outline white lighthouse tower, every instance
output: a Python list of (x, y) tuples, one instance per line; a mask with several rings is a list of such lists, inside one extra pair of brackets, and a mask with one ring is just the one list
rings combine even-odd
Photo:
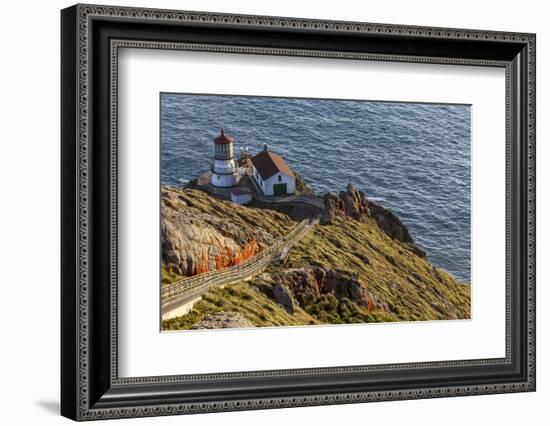
[(211, 184), (217, 187), (231, 187), (236, 185), (237, 181), (236, 165), (234, 160), (233, 139), (232, 137), (225, 135), (222, 128), (220, 135), (214, 139), (214, 144), (215, 148), (214, 155), (214, 163), (211, 168), (212, 174)]

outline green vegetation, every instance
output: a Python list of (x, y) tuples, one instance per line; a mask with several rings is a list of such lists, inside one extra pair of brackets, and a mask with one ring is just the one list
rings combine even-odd
[(288, 314), (285, 309), (267, 297), (254, 286), (247, 283), (240, 283), (224, 288), (215, 288), (203, 296), (202, 300), (197, 303), (192, 311), (186, 315), (169, 320), (163, 321), (163, 330), (171, 330), (186, 329), (202, 320), (206, 315), (218, 312), (238, 312), (257, 326), (279, 326), (300, 325), (319, 324), (302, 309), (295, 311), (293, 315)]
[(331, 225), (317, 226), (312, 232), (294, 246), (288, 256), (287, 267), (296, 268), (312, 265), (356, 273), (361, 284), (366, 290), (387, 304), (394, 320), (404, 321), (450, 319), (462, 319), (470, 317), (470, 286), (459, 282), (443, 270), (435, 268), (425, 259), (414, 254), (408, 245), (393, 240), (380, 230), (372, 218), (359, 221), (348, 218), (333, 220)]
[(161, 264), (161, 275), (162, 285), (170, 284), (182, 278), (182, 277), (175, 272), (171, 266), (167, 266), (163, 264), (162, 266)]

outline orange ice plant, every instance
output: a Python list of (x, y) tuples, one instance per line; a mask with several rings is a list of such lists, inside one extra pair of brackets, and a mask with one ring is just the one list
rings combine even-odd
[(231, 260), (233, 256), (232, 251), (227, 247), (223, 247), (225, 248), (220, 249), (220, 253), (216, 256), (215, 261), (215, 265), (216, 270), (219, 270), (224, 269), (230, 266), (231, 264)]
[[(241, 249), (240, 247), (234, 255), (229, 247), (222, 247), (214, 260), (215, 266), (215, 270), (222, 270), (240, 263), (252, 257), (261, 251), (261, 247), (253, 237), (252, 239), (245, 244)], [(192, 275), (196, 275), (204, 273), (210, 270), (208, 257), (205, 251), (201, 249), (201, 254)]]
[(197, 264), (195, 274), (193, 275), (196, 275), (210, 271), (209, 270), (209, 266), (208, 257), (204, 250), (201, 250), (201, 255)]
[(367, 308), (369, 312), (372, 312), (375, 308), (375, 303), (374, 301), (370, 296), (367, 301)]
[(260, 251), (260, 247), (256, 240), (253, 237), (249, 242), (245, 244), (245, 246), (238, 250), (238, 251), (234, 257), (232, 263), (234, 265), (238, 264), (250, 258), (256, 254)]
[(250, 258), (258, 253), (261, 249), (257, 241), (253, 238), (248, 242), (234, 254), (232, 252), (229, 248), (226, 247), (220, 250), (220, 252), (215, 260), (216, 270), (224, 269), (228, 267), (236, 265)]

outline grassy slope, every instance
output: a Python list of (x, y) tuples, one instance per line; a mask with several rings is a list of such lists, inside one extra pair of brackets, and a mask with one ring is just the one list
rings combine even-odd
[(253, 284), (239, 283), (222, 289), (218, 288), (210, 290), (194, 308), (189, 314), (169, 320), (163, 321), (163, 330), (171, 330), (186, 329), (203, 319), (206, 315), (217, 312), (238, 312), (257, 326), (279, 326), (319, 324), (320, 323), (301, 309), (297, 309), (293, 315), (288, 314), (284, 309), (259, 291)]
[[(314, 300), (302, 300), (298, 309), (291, 315), (263, 293), (270, 284), (257, 278), (247, 283), (241, 283), (222, 289), (213, 289), (196, 304), (192, 312), (184, 316), (163, 322), (163, 329), (186, 329), (210, 313), (225, 311), (239, 312), (257, 326), (294, 325), (387, 321), (401, 321), (470, 318), (470, 286), (459, 282), (442, 270), (434, 268), (427, 260), (418, 257), (408, 250), (406, 246), (391, 239), (381, 231), (372, 219), (362, 223), (351, 219), (336, 219), (329, 225), (319, 225), (292, 249), (284, 268), (289, 267), (297, 268), (315, 265), (338, 270), (357, 272), (361, 285), (387, 303), (392, 312), (370, 311), (346, 299), (339, 300), (329, 293)], [(277, 213), (269, 210), (253, 209), (219, 201), (200, 195), (197, 200), (194, 193), (192, 204), (203, 211), (214, 209), (231, 219), (265, 227), (275, 235), (282, 235), (288, 228), (288, 223)], [(275, 273), (281, 270), (281, 266), (271, 266), (268, 272)], [(363, 261), (366, 256), (369, 260), (368, 265)]]
[[(317, 226), (314, 231), (293, 247), (289, 255), (288, 264), (293, 267), (301, 267), (310, 264), (357, 272), (361, 283), (365, 288), (381, 297), (389, 306), (396, 320), (428, 320), (458, 318), (470, 318), (470, 286), (459, 282), (444, 271), (433, 267), (428, 261), (415, 255), (402, 244), (393, 240), (380, 230), (371, 218), (366, 223), (348, 219), (334, 221), (331, 225)], [(369, 265), (361, 259), (365, 256), (369, 258)]]

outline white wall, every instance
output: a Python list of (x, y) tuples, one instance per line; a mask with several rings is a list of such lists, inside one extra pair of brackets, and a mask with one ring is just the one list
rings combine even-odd
[(252, 177), (258, 186), (261, 190), (264, 195), (265, 193), (265, 183), (261, 177), (258, 171), (252, 163)]
[[(270, 196), (274, 194), (274, 190), (273, 186), (274, 184), (287, 183), (287, 194), (292, 194), (295, 190), (295, 178), (287, 175), (283, 173), (279, 172), (268, 179), (264, 182), (264, 191), (265, 195), (270, 195)], [(279, 182), (279, 175), (282, 178)]]
[[(252, 176), (258, 185), (262, 189), (262, 193), (267, 196), (271, 196), (275, 194), (274, 193), (273, 184), (282, 183), (287, 183), (287, 194), (292, 194), (295, 190), (295, 178), (280, 172), (277, 173), (266, 180), (263, 180), (254, 165), (252, 165)], [(279, 175), (282, 178), (279, 182)]]
[[(0, 368), (3, 424), (69, 424), (68, 420), (58, 417), (59, 367), (59, 9), (71, 5), (68, 1), (53, 0), (47, 1), (5, 2), (2, 9), (3, 23), (0, 27), (2, 44), (2, 63), (0, 83), (0, 103), (4, 119), (0, 127), (0, 180), (2, 200), (0, 227), (0, 312), (2, 328), (2, 346)], [(257, 425), (306, 424), (327, 425), (342, 424), (346, 422), (397, 425), (473, 425), (489, 421), (493, 425), (547, 424), (550, 395), (550, 352), (549, 278), (550, 236), (548, 220), (550, 216), (550, 168), (545, 167), (550, 158), (549, 126), (544, 118), (550, 115), (548, 80), (550, 73), (550, 28), (547, 24), (547, 13), (541, 0), (511, 1), (507, 0), (444, 2), (427, 0), (382, 2), (269, 0), (261, 2), (246, 0), (156, 0), (102, 0), (106, 4), (124, 4), (138, 6), (335, 19), (408, 24), (534, 32), (538, 33), (538, 182), (538, 389), (537, 393), (384, 403), (217, 414), (177, 418), (143, 419), (100, 423), (115, 424)]]

